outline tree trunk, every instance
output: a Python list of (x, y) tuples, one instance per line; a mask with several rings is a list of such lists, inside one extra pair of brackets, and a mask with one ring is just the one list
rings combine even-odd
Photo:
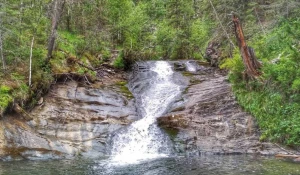
[(34, 35), (32, 38), (30, 52), (30, 58), (29, 73), (29, 88), (31, 86), (32, 74), (32, 54), (33, 50), (34, 38), (35, 40)]
[(49, 61), (52, 56), (52, 53), (54, 48), (56, 37), (56, 33), (60, 18), (61, 18), (62, 14), (64, 8), (65, 0), (55, 0), (53, 5), (52, 14), (52, 22), (51, 33), (49, 37), (48, 46), (48, 52), (46, 62), (50, 62)]
[(243, 32), (242, 27), (238, 18), (234, 13), (232, 16), (232, 20), (233, 20), (236, 37), (240, 51), (246, 70), (246, 74), (250, 77), (256, 77), (261, 75), (259, 69), (261, 66), (261, 65), (258, 61), (255, 56), (254, 51), (252, 48), (247, 46), (244, 36)]
[(0, 29), (0, 52), (2, 64), (3, 70), (7, 69), (6, 68), (6, 67), (3, 51), (3, 45), (2, 36), (2, 32)]

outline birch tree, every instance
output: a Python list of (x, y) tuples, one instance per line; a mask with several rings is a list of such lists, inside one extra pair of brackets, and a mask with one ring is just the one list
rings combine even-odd
[(4, 69), (5, 71), (6, 67), (3, 51), (3, 39), (2, 35), (3, 37), (2, 33), (2, 29), (1, 18), (0, 19), (0, 53), (2, 64), (3, 71)]
[(3, 16), (4, 11), (3, 13), (2, 9), (4, 5), (3, 3), (0, 3), (0, 7), (2, 7), (0, 13), (0, 54), (2, 65), (3, 70), (7, 69), (6, 68), (6, 65), (4, 56), (3, 51), (3, 29), (4, 29), (2, 20)]

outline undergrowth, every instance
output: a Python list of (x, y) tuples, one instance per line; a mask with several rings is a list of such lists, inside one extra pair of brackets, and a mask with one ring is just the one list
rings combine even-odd
[(242, 60), (238, 52), (234, 53), (234, 58), (226, 60), (220, 67), (230, 69), (230, 80), (233, 85), (233, 90), (239, 102), (245, 109), (255, 116), (262, 132), (261, 140), (267, 140), (285, 144), (290, 146), (299, 147), (300, 145), (300, 60), (300, 53), (299, 55), (300, 44), (299, 40), (300, 36), (300, 31), (298, 30), (300, 26), (300, 19), (293, 19), (288, 21), (283, 21), (272, 31), (266, 36), (257, 36), (252, 40), (251, 45), (255, 48), (258, 58), (263, 62), (263, 66), (261, 70), (263, 74), (260, 78), (247, 82), (243, 80), (243, 73), (244, 68)]

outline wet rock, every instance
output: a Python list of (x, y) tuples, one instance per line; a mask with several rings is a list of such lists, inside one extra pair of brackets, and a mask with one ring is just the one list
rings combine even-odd
[(260, 133), (255, 120), (252, 116), (242, 110), (236, 101), (234, 96), (231, 91), (231, 87), (227, 80), (227, 77), (221, 73), (218, 69), (209, 67), (199, 66), (196, 72), (192, 72), (187, 76), (190, 80), (190, 84), (180, 100), (182, 104), (178, 105), (173, 105), (169, 113), (158, 119), (159, 126), (166, 130), (177, 130), (176, 136), (172, 135), (174, 146), (176, 151), (182, 153), (193, 153), (198, 152), (201, 154), (237, 154), (256, 153), (266, 155), (273, 155), (279, 153), (283, 153), (284, 151), (270, 143), (263, 143), (259, 141)]
[(174, 69), (177, 71), (185, 71), (186, 70), (186, 66), (184, 62), (174, 62)]
[(163, 126), (167, 128), (178, 128), (176, 127), (184, 128), (188, 126), (188, 123), (186, 119), (181, 115), (173, 115), (169, 116), (161, 117), (157, 119), (158, 123), (158, 125)]
[(134, 104), (134, 99), (129, 99), (123, 94), (118, 86), (106, 86), (103, 88), (93, 88), (81, 87), (78, 83), (69, 81), (63, 84), (57, 84), (52, 87), (51, 91), (47, 96), (43, 98), (43, 102), (33, 110), (30, 114), (33, 120), (27, 122), (21, 119), (17, 116), (10, 116), (5, 119), (0, 121), (0, 158), (3, 160), (9, 160), (28, 159), (32, 160), (55, 159), (68, 158), (80, 155), (88, 157), (94, 157), (106, 155), (107, 146), (106, 144), (108, 135), (113, 132), (129, 124), (137, 119), (136, 110)]

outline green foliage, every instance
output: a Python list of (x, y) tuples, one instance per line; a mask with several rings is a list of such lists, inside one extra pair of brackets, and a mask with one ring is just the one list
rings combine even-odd
[(191, 28), (191, 35), (189, 41), (190, 39), (191, 45), (192, 50), (193, 48), (194, 57), (197, 59), (201, 58), (203, 56), (199, 56), (199, 52), (204, 51), (210, 39), (211, 33), (211, 32), (213, 24), (207, 21), (210, 21), (206, 19), (198, 19), (192, 23)]
[(176, 30), (167, 23), (167, 21), (163, 21), (158, 25), (158, 29), (156, 34), (158, 47), (156, 47), (158, 54), (164, 57), (170, 57), (174, 51), (173, 46), (174, 48), (176, 35)]
[(11, 95), (11, 88), (7, 86), (3, 85), (1, 85), (0, 88), (0, 114), (4, 112), (4, 111), (13, 100), (12, 96)]
[(235, 92), (237, 96), (239, 102), (246, 110), (251, 112), (255, 116), (258, 121), (258, 123), (263, 132), (262, 133), (261, 139), (266, 139), (282, 143), (293, 146), (299, 146), (300, 144), (299, 140), (300, 132), (300, 127), (298, 124), (300, 121), (299, 117), (300, 115), (300, 107), (299, 103), (291, 102), (287, 101), (281, 93), (277, 92), (271, 91), (267, 89), (264, 91), (248, 91), (240, 87), (238, 88), (235, 87)]
[(233, 82), (241, 82), (241, 81), (243, 77), (242, 71), (243, 72), (245, 67), (244, 66), (242, 59), (238, 50), (235, 50), (234, 55), (233, 53), (233, 58), (229, 58), (225, 59), (225, 60), (220, 66), (221, 69), (225, 69), (230, 70), (230, 80)]
[(81, 51), (81, 49), (84, 49), (84, 36), (82, 36), (77, 34), (71, 33), (67, 31), (60, 31), (59, 36), (60, 34), (60, 36), (58, 40), (58, 46), (57, 50), (58, 49), (69, 54), (75, 55)]
[(121, 69), (125, 68), (125, 65), (123, 56), (123, 52), (121, 52), (115, 60), (113, 64), (115, 68)]
[(288, 21), (283, 21), (271, 32), (265, 36), (258, 36), (252, 40), (252, 43), (256, 49), (259, 57), (264, 61), (262, 69), (263, 74), (261, 78), (262, 79), (245, 82), (242, 76), (243, 67), (242, 60), (236, 52), (233, 59), (227, 59), (221, 67), (226, 68), (231, 70), (230, 79), (233, 84), (233, 88), (239, 102), (244, 108), (255, 116), (262, 131), (261, 139), (266, 140), (266, 139), (292, 146), (300, 146), (300, 92), (300, 74), (299, 51), (294, 51), (299, 49), (300, 45), (297, 38), (300, 38), (300, 32), (297, 30), (300, 24), (298, 19), (291, 19)]
[[(0, 113), (14, 100), (25, 102), (31, 97), (37, 97), (41, 90), (45, 93), (53, 79), (52, 75), (72, 72), (90, 77), (95, 77), (97, 73), (72, 62), (72, 58), (78, 60), (87, 66), (99, 67), (103, 62), (114, 61), (113, 65), (117, 68), (125, 68), (136, 60), (163, 59), (202, 59), (202, 54), (209, 41), (213, 40), (221, 44), (222, 56), (234, 55), (233, 57), (224, 61), (221, 67), (230, 70), (230, 79), (239, 102), (249, 111), (255, 115), (263, 132), (262, 138), (268, 138), (291, 145), (299, 145), (299, 127), (300, 79), (300, 46), (299, 42), (300, 34), (300, 21), (298, 17), (300, 4), (296, 1), (272, 0), (267, 2), (258, 0), (250, 1), (237, 1), (231, 0), (221, 1), (213, 0), (209, 1), (171, 0), (126, 0), (90, 1), (86, 0), (78, 1), (67, 1), (59, 24), (53, 57), (49, 63), (45, 63), (47, 52), (48, 37), (51, 30), (51, 5), (53, 1), (47, 0), (34, 1), (28, 0), (22, 0), (22, 6), (18, 0), (0, 2), (0, 32), (3, 45), (3, 54), (9, 74), (0, 72), (1, 79), (0, 86)], [(244, 66), (238, 50), (233, 52), (228, 40), (235, 38), (231, 28), (226, 24), (231, 24), (231, 19), (228, 14), (234, 10), (240, 17), (246, 37), (250, 46), (254, 47), (259, 59), (263, 61), (262, 78), (256, 81), (243, 82), (243, 74)], [(32, 79), (32, 85), (28, 88), (29, 60), (31, 41), (35, 37), (33, 48)], [(116, 55), (121, 49), (120, 53), (115, 60)], [(275, 65), (271, 62), (277, 59)]]

